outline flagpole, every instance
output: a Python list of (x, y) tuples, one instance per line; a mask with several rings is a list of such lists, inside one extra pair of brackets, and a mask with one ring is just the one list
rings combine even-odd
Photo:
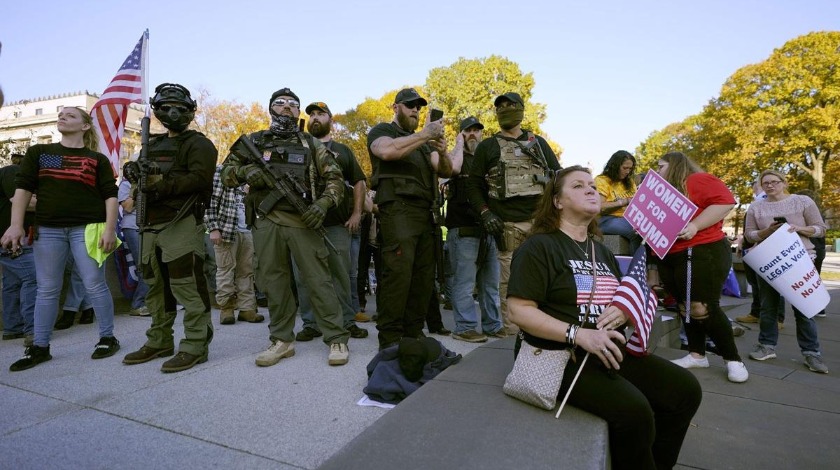
[(563, 399), (559, 408), (555, 416), (556, 419), (558, 419), (578, 379), (583, 369), (590, 354), (591, 353), (587, 352), (567, 392)]
[(149, 53), (148, 49), (149, 45), (149, 29), (147, 28), (144, 33), (145, 39), (145, 45), (143, 48), (143, 58), (142, 56), (143, 64), (142, 99), (144, 105), (148, 108), (148, 57)]

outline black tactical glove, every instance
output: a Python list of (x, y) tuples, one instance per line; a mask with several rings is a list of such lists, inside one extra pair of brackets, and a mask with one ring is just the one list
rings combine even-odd
[(169, 196), (171, 184), (166, 180), (162, 180), (143, 188), (142, 192), (146, 198), (146, 203), (153, 203)]
[(124, 164), (122, 171), (123, 171), (123, 177), (127, 180), (133, 185), (137, 183), (141, 176), (141, 170), (140, 166), (137, 162), (129, 161)]
[(481, 213), (482, 224), (485, 231), (490, 234), (495, 235), (503, 232), (504, 228), (504, 222), (498, 216), (488, 209)]
[(265, 179), (262, 169), (256, 164), (247, 164), (238, 169), (236, 174), (238, 181), (245, 182), (253, 189), (261, 189), (269, 186), (269, 183)]
[(315, 201), (302, 215), (302, 221), (311, 229), (317, 229), (321, 227), (326, 217), (327, 210), (331, 205), (331, 201), (326, 198), (322, 198)]

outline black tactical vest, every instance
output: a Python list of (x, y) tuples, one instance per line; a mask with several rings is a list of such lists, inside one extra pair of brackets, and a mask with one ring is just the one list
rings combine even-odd
[[(252, 135), (253, 141), (262, 154), (273, 174), (277, 175), (290, 173), (295, 179), (306, 191), (301, 195), (307, 203), (311, 203), (315, 197), (314, 193), (316, 189), (323, 192), (323, 188), (315, 188), (314, 177), (311, 173), (313, 154), (309, 143), (304, 134), (299, 133), (297, 141), (287, 141), (276, 138), (268, 132), (261, 132), (256, 134), (256, 138)], [(295, 208), (283, 197), (273, 209), (283, 211), (296, 212)], [(251, 192), (257, 206), (269, 192), (271, 188), (263, 188)]]

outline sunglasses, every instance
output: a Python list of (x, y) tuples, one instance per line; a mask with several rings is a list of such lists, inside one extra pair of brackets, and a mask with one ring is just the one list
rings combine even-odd
[(276, 99), (272, 102), (272, 106), (284, 106), (288, 105), (291, 108), (299, 108), (300, 104), (299, 102), (293, 99), (289, 99), (280, 98)]
[(422, 104), (418, 101), (413, 101), (409, 102), (404, 102), (402, 103), (406, 108), (411, 110), (415, 109), (419, 110), (422, 106)]
[(174, 104), (162, 104), (164, 105), (160, 105), (158, 109), (159, 109), (164, 112), (168, 113), (170, 110), (174, 109), (181, 113), (186, 113), (190, 111), (186, 106)]

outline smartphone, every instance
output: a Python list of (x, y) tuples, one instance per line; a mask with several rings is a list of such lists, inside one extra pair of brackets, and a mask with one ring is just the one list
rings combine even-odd
[(777, 223), (785, 223), (787, 222), (786, 217), (774, 217), (774, 221)]
[(430, 121), (433, 122), (437, 121), (443, 118), (443, 111), (441, 110), (432, 108), (431, 110), (430, 108)]

